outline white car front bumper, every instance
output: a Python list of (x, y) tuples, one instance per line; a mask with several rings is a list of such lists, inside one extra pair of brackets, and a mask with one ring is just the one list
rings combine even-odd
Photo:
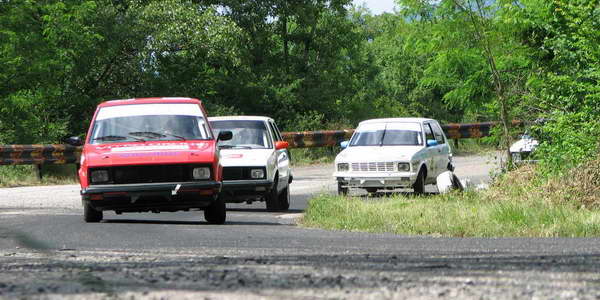
[(343, 187), (364, 188), (403, 188), (412, 187), (416, 180), (418, 174), (410, 172), (335, 172), (333, 175), (336, 179)]

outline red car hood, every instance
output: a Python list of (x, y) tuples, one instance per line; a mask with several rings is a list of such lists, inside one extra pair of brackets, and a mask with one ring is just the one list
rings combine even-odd
[(93, 167), (101, 166), (159, 164), (211, 163), (215, 161), (215, 143), (212, 139), (205, 141), (155, 141), (124, 143), (97, 144), (87, 144), (84, 149), (83, 158), (88, 166)]

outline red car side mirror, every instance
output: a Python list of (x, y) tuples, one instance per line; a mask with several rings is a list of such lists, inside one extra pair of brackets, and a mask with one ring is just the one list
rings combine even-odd
[(278, 150), (283, 149), (287, 149), (289, 147), (289, 143), (285, 141), (277, 141), (275, 144), (275, 149)]

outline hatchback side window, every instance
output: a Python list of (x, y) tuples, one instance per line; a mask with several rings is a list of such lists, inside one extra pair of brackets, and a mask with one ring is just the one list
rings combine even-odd
[(269, 127), (269, 129), (274, 140), (276, 141), (280, 141), (279, 136), (278, 137), (277, 132), (274, 128), (273, 124), (271, 122), (267, 122)]
[(271, 129), (276, 140), (279, 141), (283, 141), (283, 140), (276, 125), (272, 122), (268, 122)]
[(426, 138), (426, 142), (428, 140), (435, 140), (435, 138), (433, 132), (431, 128), (430, 123), (425, 123), (424, 126)]
[(443, 133), (440, 127), (437, 123), (430, 123), (431, 127), (432, 127), (435, 138), (437, 140), (438, 144), (445, 144), (445, 141)]

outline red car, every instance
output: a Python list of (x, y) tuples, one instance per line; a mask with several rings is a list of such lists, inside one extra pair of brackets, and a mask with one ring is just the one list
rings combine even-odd
[(85, 143), (77, 137), (70, 138), (68, 142), (72, 144), (84, 144), (78, 173), (84, 210), (84, 221), (89, 222), (98, 222), (102, 220), (104, 211), (114, 211), (118, 214), (125, 212), (171, 212), (183, 210), (203, 210), (206, 221), (215, 224), (225, 223), (226, 213), (224, 201), (218, 197), (222, 183), (222, 168), (219, 162), (219, 153), (216, 145), (218, 140), (229, 140), (232, 136), (231, 132), (220, 132), (218, 137), (214, 137), (205, 110), (200, 100), (188, 98), (140, 98), (134, 99), (108, 101), (100, 104), (97, 108), (90, 126)]

